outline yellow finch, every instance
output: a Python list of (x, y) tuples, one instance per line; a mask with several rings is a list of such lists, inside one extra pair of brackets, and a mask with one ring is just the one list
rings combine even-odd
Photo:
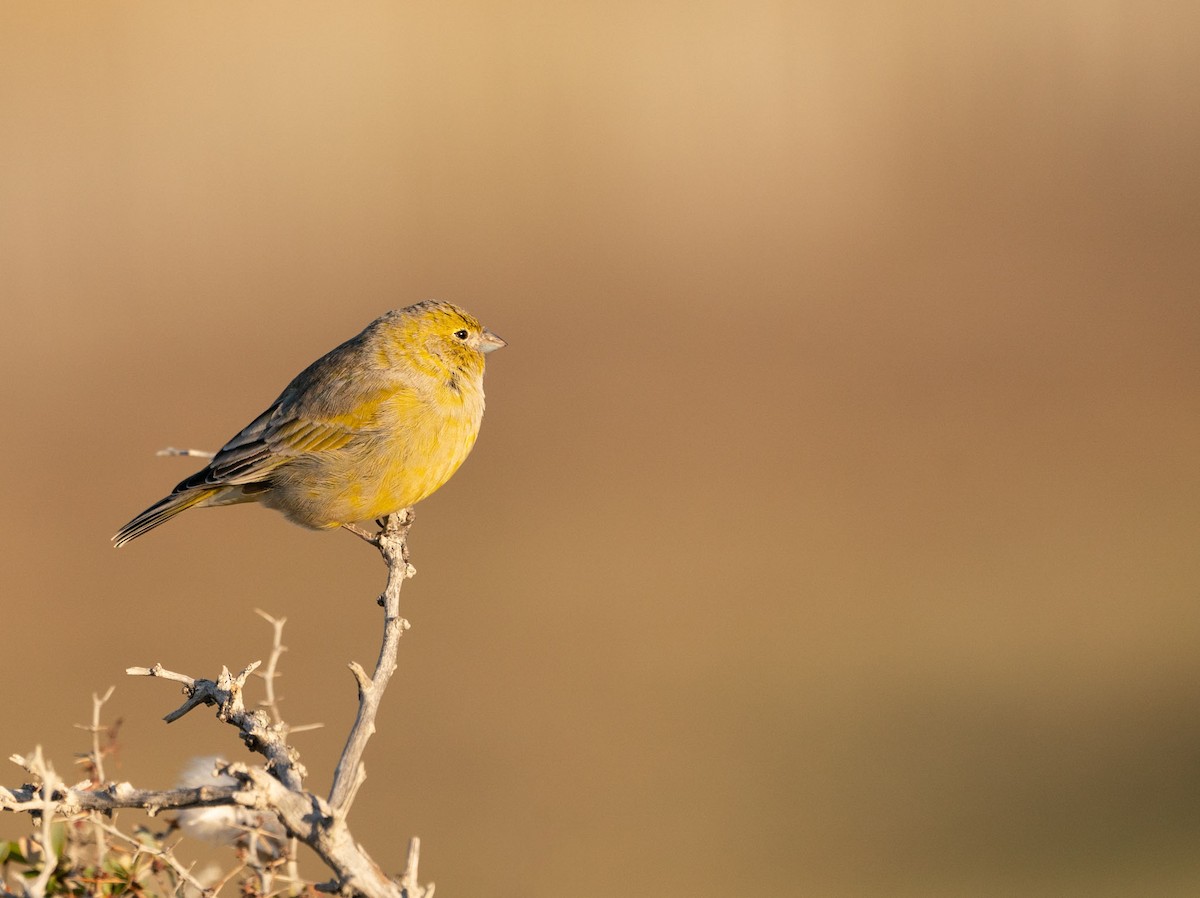
[(172, 493), (127, 523), (112, 539), (119, 547), (188, 508), (257, 502), (280, 511), (295, 523), (314, 529), (325, 529), (383, 517), (415, 504), (443, 485), (467, 457), (475, 442), (484, 410), (483, 374), (486, 354), (507, 344), (469, 314), (447, 302), (427, 301), (382, 315), (354, 337), (327, 353), (298, 375), (268, 409), (225, 444), (205, 468), (178, 484)]

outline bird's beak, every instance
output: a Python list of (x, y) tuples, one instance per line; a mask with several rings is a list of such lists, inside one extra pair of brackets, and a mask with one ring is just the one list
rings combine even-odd
[(479, 350), (484, 353), (489, 353), (495, 350), (506, 346), (507, 342), (486, 328), (482, 332), (479, 346)]

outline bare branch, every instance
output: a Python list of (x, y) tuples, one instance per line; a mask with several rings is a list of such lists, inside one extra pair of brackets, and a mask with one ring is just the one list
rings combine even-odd
[(400, 884), (405, 898), (433, 898), (436, 884), (430, 883), (426, 886), (420, 886), (418, 874), (420, 847), (420, 839), (414, 836), (410, 840), (407, 856), (405, 869), (400, 880)]
[(216, 891), (206, 887), (191, 874), (191, 868), (185, 867), (175, 858), (171, 848), (157, 849), (126, 834), (114, 826), (106, 823), (101, 819), (96, 819), (94, 824), (109, 834), (126, 842), (139, 853), (147, 854), (160, 860), (167, 865), (186, 883), (202, 895), (213, 895)]
[[(56, 806), (52, 797), (62, 782), (50, 764), (45, 759), (39, 744), (29, 756), (14, 755), (10, 758), (40, 780), (41, 787), (29, 786), (29, 809), (40, 816), (41, 829), (40, 848), (42, 855), (42, 864), (38, 875), (27, 883), (23, 890), (26, 898), (44, 898), (47, 886), (58, 864), (58, 860), (52, 840), (52, 825)], [(0, 789), (0, 809), (5, 809), (8, 790)]]
[[(0, 810), (39, 812), (43, 818), (44, 838), (49, 840), (48, 823), (55, 815), (71, 817), (86, 811), (110, 811), (122, 808), (140, 808), (153, 815), (161, 810), (234, 804), (274, 813), (288, 832), (313, 849), (336, 875), (337, 890), (345, 889), (374, 898), (400, 898), (401, 891), (355, 841), (344, 821), (335, 815), (324, 800), (306, 791), (292, 790), (262, 768), (238, 764), (227, 765), (222, 771), (237, 780), (236, 786), (205, 786), (161, 791), (139, 790), (127, 783), (115, 784), (97, 792), (55, 785), (52, 771), (47, 772), (38, 750), (32, 758), (20, 760), (45, 777), (44, 786), (27, 786), (12, 790), (0, 788)], [(53, 872), (53, 858), (48, 858), (49, 868)]]
[(90, 754), (81, 756), (78, 763), (86, 765), (88, 774), (95, 783), (99, 784), (105, 780), (103, 759), (108, 752), (107, 748), (101, 745), (100, 734), (105, 733), (111, 737), (114, 727), (103, 727), (100, 722), (100, 713), (103, 706), (112, 696), (116, 686), (110, 686), (103, 697), (93, 693), (93, 705), (92, 722), (89, 726), (79, 725), (75, 726), (90, 733), (92, 737), (92, 745)]
[(156, 452), (156, 455), (160, 457), (173, 457), (180, 456), (184, 457), (213, 458), (215, 453), (207, 450), (187, 449), (182, 449), (171, 447), (167, 447)]
[(359, 702), (358, 712), (335, 772), (329, 799), (330, 804), (343, 818), (347, 815), (358, 787), (365, 775), (359, 770), (367, 743), (375, 730), (375, 719), (382, 696), (396, 668), (399, 638), (410, 625), (399, 614), (399, 595), (404, 581), (414, 575), (415, 571), (408, 560), (407, 535), (413, 521), (413, 510), (409, 508), (388, 517), (381, 531), (371, 540), (378, 548), (388, 567), (388, 580), (379, 601), (384, 608), (384, 628), (381, 648), (373, 676), (368, 679), (362, 667), (353, 662), (350, 668), (358, 684)]
[(235, 676), (224, 668), (218, 680), (196, 679), (166, 670), (159, 663), (151, 668), (128, 668), (127, 673), (131, 675), (158, 677), (184, 683), (187, 697), (183, 705), (163, 718), (170, 724), (200, 705), (216, 705), (218, 719), (237, 727), (247, 748), (267, 758), (267, 768), (290, 789), (300, 790), (306, 772), (299, 760), (299, 753), (286, 742), (286, 725), (270, 723), (266, 712), (246, 710), (243, 699), (243, 688), (247, 678), (262, 662), (255, 661)]
[(272, 651), (264, 671), (258, 674), (263, 679), (266, 696), (261, 705), (267, 709), (271, 716), (273, 723), (280, 726), (283, 722), (279, 709), (275, 691), (275, 680), (279, 675), (277, 668), (280, 657), (288, 648), (282, 644), (283, 627), (286, 623), (287, 618), (275, 618), (260, 609), (255, 608), (255, 613), (272, 625), (273, 631)]
[(208, 786), (167, 790), (140, 790), (126, 782), (110, 784), (103, 789), (95, 790), (59, 785), (47, 793), (44, 786), (27, 785), (14, 789), (0, 788), (0, 810), (13, 811), (52, 811), (68, 817), (91, 811), (110, 813), (115, 810), (132, 808), (143, 809), (152, 816), (163, 810), (219, 806), (241, 803), (238, 786)]
[(165, 670), (160, 663), (156, 663), (153, 667), (149, 668), (137, 667), (130, 667), (126, 669), (127, 675), (136, 676), (151, 676), (171, 680), (182, 683), (189, 689), (194, 685), (194, 679), (185, 675)]
[[(79, 761), (87, 766), (89, 776), (93, 784), (98, 786), (105, 781), (104, 764), (105, 747), (101, 745), (100, 733), (107, 733), (111, 740), (115, 728), (106, 728), (101, 726), (100, 717), (102, 708), (112, 695), (116, 686), (110, 686), (103, 697), (93, 693), (93, 709), (91, 726), (81, 728), (91, 732), (91, 752)], [(100, 825), (101, 820), (93, 814), (92, 821), (95, 837), (97, 857), (104, 858), (107, 854), (107, 846), (105, 836), (105, 827)]]
[[(418, 884), (419, 840), (412, 840), (403, 881), (391, 880), (353, 838), (345, 820), (366, 774), (362, 758), (374, 729), (380, 701), (397, 665), (398, 642), (409, 623), (400, 617), (399, 593), (404, 581), (415, 574), (408, 557), (407, 535), (413, 519), (411, 508), (387, 518), (378, 534), (366, 537), (378, 548), (388, 567), (387, 585), (378, 602), (384, 609), (383, 638), (374, 672), (370, 676), (357, 662), (350, 665), (358, 688), (359, 708), (336, 770), (328, 801), (303, 788), (304, 770), (297, 751), (286, 742), (289, 728), (280, 716), (273, 684), (282, 651), (282, 620), (259, 613), (275, 627), (273, 650), (265, 672), (266, 710), (247, 710), (243, 692), (248, 679), (261, 665), (256, 661), (234, 675), (224, 667), (216, 681), (170, 671), (160, 665), (127, 668), (128, 675), (152, 677), (181, 684), (186, 699), (181, 706), (164, 717), (169, 724), (202, 705), (215, 707), (217, 718), (236, 727), (246, 747), (267, 759), (265, 767), (236, 764), (219, 765), (217, 773), (230, 779), (169, 790), (140, 790), (127, 783), (99, 784), (103, 777), (99, 716), (104, 699), (94, 698), (90, 780), (69, 787), (56, 777), (37, 750), (31, 758), (12, 757), (34, 775), (36, 783), (13, 789), (0, 788), (0, 810), (41, 814), (44, 863), (38, 877), (27, 885), (27, 893), (35, 898), (43, 896), (56, 864), (51, 854), (49, 821), (56, 816), (70, 818), (87, 813), (109, 814), (121, 808), (139, 808), (153, 815), (161, 810), (233, 806), (268, 813), (279, 821), (287, 835), (308, 845), (334, 873), (334, 881), (317, 886), (318, 890), (372, 898), (432, 898), (433, 887)], [(161, 856), (182, 881), (198, 889), (204, 888), (167, 854)], [(98, 832), (119, 833), (100, 819)]]
[(347, 887), (354, 891), (382, 898), (400, 898), (401, 892), (397, 884), (390, 879), (354, 840), (343, 816), (335, 814), (326, 802), (311, 793), (291, 791), (260, 768), (234, 764), (224, 768), (226, 772), (252, 788), (259, 806), (272, 808), (287, 830), (315, 851), (336, 875), (335, 890), (341, 891)]

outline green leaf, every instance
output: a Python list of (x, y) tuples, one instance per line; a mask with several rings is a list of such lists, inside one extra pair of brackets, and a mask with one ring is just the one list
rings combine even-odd
[(54, 855), (59, 858), (63, 857), (65, 851), (67, 838), (67, 831), (65, 823), (61, 822), (52, 824), (51, 831), (51, 844)]

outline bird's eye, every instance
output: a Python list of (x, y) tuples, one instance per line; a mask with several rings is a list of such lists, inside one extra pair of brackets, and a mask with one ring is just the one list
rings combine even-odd
[(454, 332), (453, 336), (460, 340), (465, 340), (469, 337), (469, 332), (465, 329), (460, 329)]

